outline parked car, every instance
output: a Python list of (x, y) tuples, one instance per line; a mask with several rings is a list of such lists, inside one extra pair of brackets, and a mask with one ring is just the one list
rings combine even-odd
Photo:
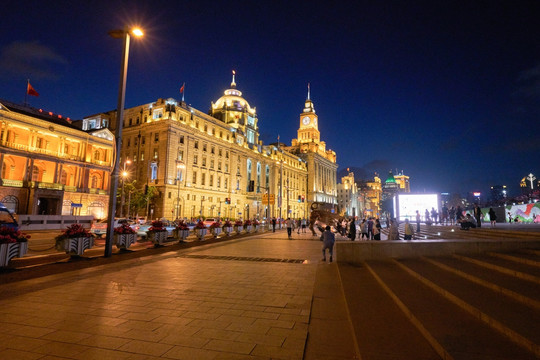
[[(92, 223), (90, 230), (91, 233), (98, 237), (103, 237), (101, 236), (106, 235), (107, 229), (107, 225), (108, 219), (104, 219), (97, 222)], [(130, 225), (130, 227), (133, 223), (133, 221), (129, 219), (125, 218), (115, 218), (113, 222), (113, 228), (115, 228), (124, 223), (126, 223)]]
[(0, 226), (5, 227), (11, 228), (17, 231), (19, 226), (17, 221), (9, 209), (1, 203), (0, 204)]
[[(148, 223), (140, 224), (136, 224), (131, 227), (137, 232), (137, 235), (144, 239), (148, 236), (147, 235), (148, 229), (152, 226), (151, 222), (146, 222)], [(168, 233), (168, 237), (172, 237), (173, 236), (173, 232), (176, 228), (175, 222), (165, 221), (162, 220), (163, 225), (165, 229), (166, 229)]]
[(217, 222), (217, 219), (213, 218), (206, 218), (203, 222), (203, 224), (207, 227), (208, 227), (214, 223), (215, 222)]

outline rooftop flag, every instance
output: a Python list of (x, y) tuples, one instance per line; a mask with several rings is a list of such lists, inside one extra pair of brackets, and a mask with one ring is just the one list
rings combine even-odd
[(27, 88), (27, 94), (29, 95), (38, 97), (39, 95), (39, 94), (31, 85), (28, 79)]

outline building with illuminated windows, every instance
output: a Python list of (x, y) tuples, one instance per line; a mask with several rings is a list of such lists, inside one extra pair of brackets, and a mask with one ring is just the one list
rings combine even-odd
[(103, 218), (107, 212), (109, 188), (113, 157), (113, 134), (105, 128), (82, 131), (72, 124), (71, 120), (60, 115), (0, 100), (0, 166), (1, 170), (0, 201), (16, 214), (45, 215), (92, 215), (97, 218)]
[(363, 212), (362, 204), (359, 200), (359, 193), (358, 188), (355, 181), (353, 172), (349, 172), (347, 175), (341, 178), (341, 183), (337, 183), (337, 193), (338, 205), (339, 213), (344, 216), (351, 217), (362, 216)]
[(285, 148), (288, 152), (297, 155), (306, 162), (309, 171), (307, 183), (307, 198), (309, 202), (319, 202), (336, 205), (337, 207), (337, 172), (338, 164), (336, 163), (337, 157), (334, 151), (326, 148), (326, 143), (320, 139), (320, 132), (318, 129), (318, 117), (315, 112), (314, 105), (310, 98), (310, 92), (308, 87), (308, 95), (304, 105), (304, 109), (299, 118), (299, 128), (297, 132), (298, 138), (292, 140), (292, 145)]
[[(309, 217), (308, 200), (326, 193), (333, 194), (328, 200), (335, 200), (335, 173), (326, 173), (316, 164), (320, 177), (311, 181), (308, 172), (309, 160), (290, 151), (280, 144), (264, 145), (259, 139), (258, 118), (255, 107), (251, 107), (237, 89), (234, 74), (231, 85), (217, 101), (212, 102), (208, 114), (191, 107), (184, 102), (169, 98), (138, 106), (125, 110), (121, 150), (121, 166), (125, 164), (130, 181), (134, 181), (140, 192), (147, 187), (154, 187), (158, 194), (149, 202), (147, 211), (139, 211), (140, 216), (148, 213), (150, 218), (175, 219), (180, 218), (217, 217), (233, 218), (298, 217)], [(94, 126), (110, 126), (113, 131), (116, 123), (116, 110), (83, 118), (82, 128), (87, 130)], [(309, 184), (317, 184), (316, 191), (310, 191)], [(335, 164), (335, 152), (333, 158)]]

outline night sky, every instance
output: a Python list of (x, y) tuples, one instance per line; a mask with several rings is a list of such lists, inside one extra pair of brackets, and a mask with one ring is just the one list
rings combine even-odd
[(412, 192), (450, 192), (487, 191), (491, 185), (506, 185), (516, 194), (520, 179), (531, 172), (540, 178), (540, 1), (309, 1), (47, 1), (4, 0), (0, 6), (0, 98), (23, 104), (27, 78), (41, 96), (29, 98), (30, 105), (76, 119), (116, 108), (122, 41), (108, 36), (107, 31), (138, 23), (146, 32), (144, 39), (132, 39), (126, 97), (126, 108), (151, 102), (159, 98), (182, 98), (179, 89), (185, 81), (185, 101), (205, 113), (230, 85), (232, 69), (236, 70), (237, 87), (249, 103), (257, 108), (261, 137), (265, 144), (277, 141), (277, 136), (288, 145), (296, 135), (309, 81), (323, 141), (338, 154), (339, 169), (352, 167), (359, 178), (371, 178), (377, 171), (384, 182), (389, 170), (402, 170), (411, 177)]

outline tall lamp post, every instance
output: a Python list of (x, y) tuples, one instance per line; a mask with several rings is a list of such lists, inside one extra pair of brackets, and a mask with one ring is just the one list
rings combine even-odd
[(185, 169), (185, 165), (182, 161), (178, 160), (177, 161), (177, 204), (176, 219), (179, 219), (180, 215), (180, 186), (182, 175), (181, 177), (183, 169)]
[(109, 32), (109, 36), (116, 38), (123, 38), (123, 51), (120, 75), (119, 86), (117, 109), (115, 137), (115, 153), (113, 170), (111, 175), (109, 201), (106, 238), (104, 256), (109, 258), (112, 254), (114, 217), (116, 208), (116, 194), (118, 189), (119, 167), (124, 109), (126, 84), (128, 64), (130, 37), (130, 33), (138, 37), (143, 36), (142, 30), (138, 28), (129, 29), (127, 27), (122, 30), (114, 30)]

